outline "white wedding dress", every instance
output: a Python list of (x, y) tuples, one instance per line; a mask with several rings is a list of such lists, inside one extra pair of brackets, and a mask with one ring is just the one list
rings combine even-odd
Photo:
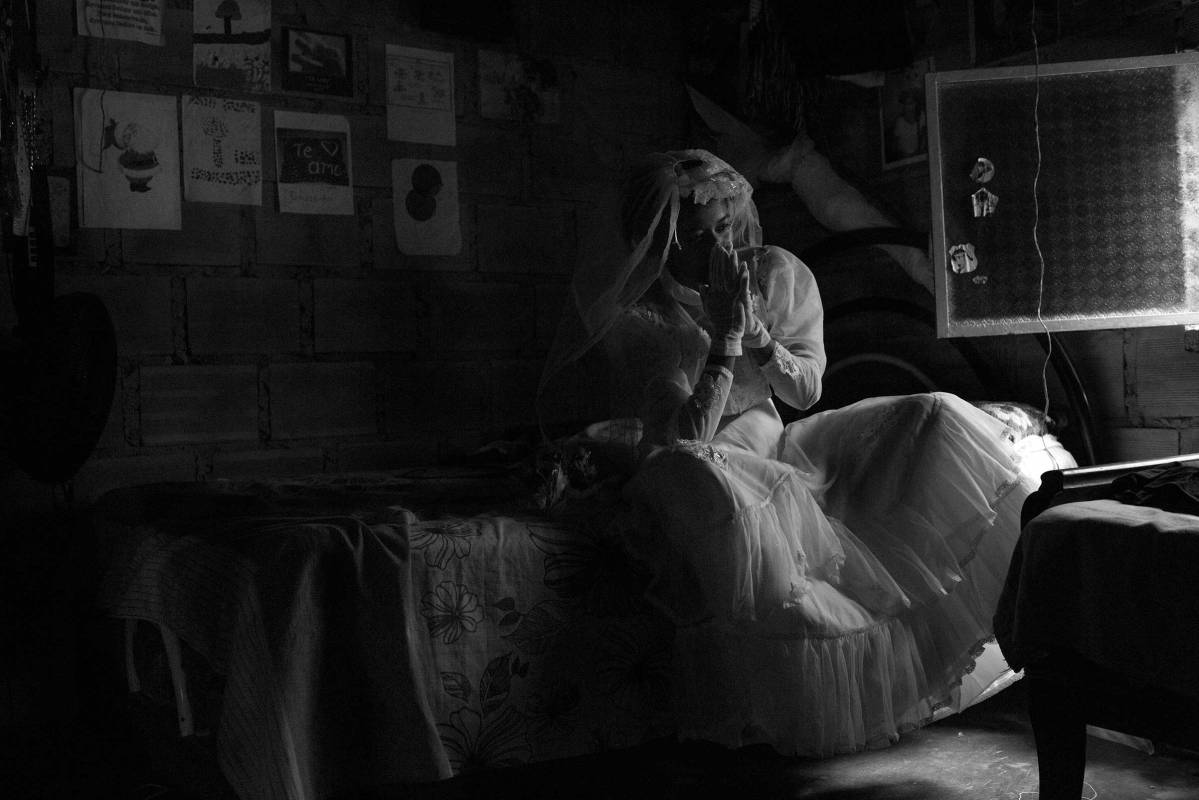
[[(681, 735), (736, 746), (765, 742), (786, 755), (825, 756), (888, 744), (901, 733), (974, 701), (1007, 669), (992, 647), (981, 677), (964, 682), (991, 635), (992, 615), (1019, 531), (1020, 507), (1036, 482), (1020, 476), (1005, 424), (953, 395), (939, 393), (871, 399), (808, 417), (784, 427), (770, 399), (770, 389), (804, 369), (823, 369), (819, 297), (807, 268), (788, 252), (772, 247), (768, 268), (791, 275), (759, 298), (760, 311), (781, 351), (761, 368), (740, 357), (720, 429), (707, 441), (643, 438), (640, 464), (624, 491), (632, 509), (621, 525), (630, 547), (656, 568), (651, 597), (677, 622), (675, 706), (682, 719)], [(647, 408), (645, 393), (668, 377), (686, 397), (699, 377), (709, 340), (694, 318), (639, 305), (627, 310), (606, 337), (617, 396), (631, 408)], [(802, 358), (805, 349), (819, 351), (819, 363)], [(643, 417), (638, 428), (645, 434), (656, 421)]]

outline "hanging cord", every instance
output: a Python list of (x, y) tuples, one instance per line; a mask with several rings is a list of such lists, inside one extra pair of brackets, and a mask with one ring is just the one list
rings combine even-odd
[(1058, 471), (1062, 468), (1055, 457), (1047, 440), (1050, 402), (1048, 380), (1048, 371), (1053, 353), (1054, 341), (1042, 314), (1045, 288), (1046, 263), (1038, 237), (1039, 219), (1039, 205), (1038, 188), (1042, 162), (1042, 152), (1039, 115), (1040, 91), (1040, 68), (1039, 47), (1036, 29), (1037, 10), (1035, 0), (1031, 7), (1029, 20), (1034, 56), (1034, 91), (1033, 120), (1036, 157), (1033, 181), (1033, 207), (1034, 213), (1032, 236), (1039, 263), (1039, 279), (1036, 312), (1037, 320), (1044, 332), (1046, 339), (1046, 351), (1041, 370), (1041, 379), (1043, 403), (1042, 410), (1044, 431), (1040, 436), (1043, 449)]

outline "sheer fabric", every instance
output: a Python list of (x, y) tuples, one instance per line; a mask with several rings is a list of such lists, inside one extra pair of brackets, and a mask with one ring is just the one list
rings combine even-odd
[[(701, 306), (678, 303), (671, 297), (634, 304), (617, 317), (601, 343), (612, 366), (612, 405), (615, 416), (640, 417), (644, 425), (644, 441), (661, 444), (678, 438), (674, 412), (694, 394), (711, 405), (723, 401), (716, 409), (716, 416), (725, 418), (699, 438), (708, 438), (735, 416), (771, 399), (772, 393), (794, 408), (805, 409), (819, 399), (826, 360), (823, 342), (823, 309), (812, 272), (795, 256), (782, 248), (768, 247), (751, 264), (754, 307), (772, 337), (770, 356), (762, 366), (746, 355), (736, 360), (727, 381), (706, 378), (703, 370), (711, 340), (710, 327)], [(710, 380), (716, 384), (711, 390), (695, 390)]]
[(601, 221), (598, 241), (588, 241), (583, 249), (537, 391), (537, 408), (543, 420), (557, 402), (555, 379), (599, 344), (614, 324), (663, 277), (670, 249), (678, 243), (677, 226), (681, 203), (722, 199), (730, 200), (735, 223), (731, 241), (736, 249), (761, 245), (762, 234), (749, 183), (726, 162), (706, 151), (694, 149), (651, 154), (623, 186), (623, 200), (608, 200), (599, 204), (620, 220), (619, 231), (606, 233)]
[(613, 417), (628, 420), (609, 429), (627, 432), (637, 465), (623, 492), (628, 508), (618, 525), (625, 542), (655, 573), (650, 597), (677, 623), (675, 708), (683, 721), (682, 734), (735, 746), (765, 741), (784, 753), (824, 756), (887, 743), (901, 731), (929, 721), (939, 709), (963, 707), (973, 699), (961, 683), (987, 638), (1004, 571), (1019, 531), (1019, 509), (1033, 485), (1018, 478), (1013, 448), (1002, 423), (952, 395), (932, 394), (874, 399), (809, 417), (784, 428), (771, 396), (804, 410), (819, 400), (825, 365), (820, 297), (813, 275), (796, 256), (776, 246), (757, 249), (749, 256), (754, 312), (769, 334), (769, 345), (728, 362), (709, 357), (712, 329), (697, 292), (676, 282), (667, 267), (682, 203), (705, 195), (732, 200), (735, 248), (760, 245), (760, 231), (747, 182), (704, 150), (655, 155), (627, 191), (621, 219), (629, 248), (602, 268), (582, 264), (541, 388), (562, 368), (594, 348), (609, 362)]
[(676, 621), (676, 706), (683, 719), (681, 735), (737, 746), (766, 742), (782, 753), (822, 757), (886, 744), (942, 711), (964, 709), (987, 687), (961, 684), (991, 634), (991, 620), (1018, 529), (1019, 509), (1036, 482), (1017, 475), (1003, 425), (951, 394), (870, 399), (783, 426), (769, 402), (753, 408), (720, 430), (701, 453), (691, 442), (653, 448), (624, 492), (632, 507), (622, 527), (629, 547), (657, 570), (650, 597)]

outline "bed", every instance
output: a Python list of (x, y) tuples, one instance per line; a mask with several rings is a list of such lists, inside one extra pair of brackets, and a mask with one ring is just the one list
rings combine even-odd
[[(673, 624), (644, 598), (653, 568), (628, 554), (614, 534), (621, 514), (614, 467), (605, 461), (604, 442), (589, 429), (513, 456), (502, 447), (482, 451), (474, 463), (387, 472), (137, 486), (105, 494), (91, 510), (100, 547), (99, 607), (119, 628), (126, 685), (172, 712), (180, 736), (211, 736), (215, 763), (233, 795), (246, 799), (343, 797), (361, 790), (429, 783), (476, 771), (623, 749), (673, 736), (678, 722), (670, 705)], [(904, 316), (904, 337), (843, 336), (830, 352), (830, 403), (848, 402), (855, 387), (865, 395), (941, 389), (927, 308), (878, 296), (827, 302), (827, 327), (835, 329), (864, 314), (878, 331), (895, 331), (895, 315)], [(943, 341), (953, 366), (950, 387), (1006, 422), (1028, 486), (1035, 487), (1042, 472), (1079, 463), (1034, 407), (994, 394), (979, 370), (986, 361)], [(1068, 430), (1081, 431), (1088, 412), (1067, 391)], [(972, 678), (998, 690), (1014, 677), (983, 672)], [(1077, 387), (1076, 376), (1054, 364), (1061, 382)], [(958, 389), (960, 374), (975, 382), (970, 395)], [(920, 363), (894, 348), (905, 340)]]
[[(506, 766), (639, 743), (670, 732), (661, 692), (670, 649), (667, 631), (638, 595), (646, 575), (605, 538), (598, 518), (582, 525), (524, 508), (527, 492), (509, 475), (482, 468), (337, 475), (243, 483), (145, 486), (106, 494), (95, 510), (108, 569), (99, 602), (113, 618), (152, 621), (169, 661), (193, 650), (222, 680), (219, 720), (194, 703), (180, 714), (181, 732), (215, 730), (222, 772), (241, 797), (325, 797), (357, 787), (433, 781), (482, 767)], [(128, 667), (140, 683), (136, 630)], [(180, 691), (180, 672), (174, 671), (172, 695)]]

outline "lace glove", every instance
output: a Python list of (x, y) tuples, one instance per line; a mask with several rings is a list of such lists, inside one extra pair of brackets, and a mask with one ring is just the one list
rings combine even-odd
[(746, 329), (741, 341), (743, 348), (758, 349), (765, 348), (772, 343), (772, 338), (765, 325), (755, 313), (751, 312), (750, 316), (747, 322)]
[(748, 270), (740, 262), (735, 252), (714, 246), (709, 263), (709, 282), (701, 287), (700, 294), (704, 309), (712, 326), (711, 354), (724, 357), (742, 355), (742, 341), (749, 318), (753, 316), (750, 294), (750, 279)]

